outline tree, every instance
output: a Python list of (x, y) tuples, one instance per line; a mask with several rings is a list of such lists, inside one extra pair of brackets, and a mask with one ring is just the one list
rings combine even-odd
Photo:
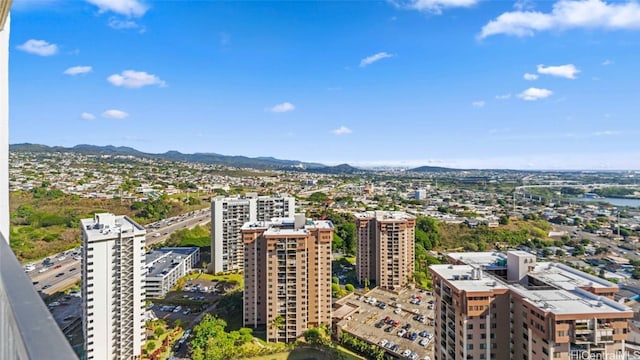
[(339, 284), (339, 278), (335, 276), (333, 277), (332, 278), (332, 283), (335, 284)]
[(555, 255), (561, 257), (565, 256), (565, 254), (563, 250), (561, 249), (557, 249), (555, 253)]
[(320, 203), (328, 200), (328, 195), (322, 192), (315, 192), (309, 196), (308, 199), (309, 201), (314, 202)]
[(155, 349), (156, 345), (154, 341), (148, 341), (145, 346), (145, 348), (149, 353), (151, 352)]
[(349, 292), (350, 292), (350, 293), (355, 291), (355, 289), (354, 285), (350, 284), (346, 284), (345, 286), (345, 290)]
[(276, 342), (278, 342), (278, 339), (280, 330), (284, 328), (285, 324), (285, 320), (283, 316), (279, 314), (272, 320), (270, 326), (272, 330), (276, 330)]
[(508, 225), (510, 221), (510, 219), (508, 215), (501, 215), (499, 219), (499, 224), (504, 225)]

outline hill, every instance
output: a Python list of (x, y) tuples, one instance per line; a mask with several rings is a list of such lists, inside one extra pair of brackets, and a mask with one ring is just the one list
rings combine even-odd
[(117, 155), (132, 156), (173, 161), (181, 161), (238, 167), (259, 169), (264, 170), (269, 169), (273, 170), (296, 169), (308, 170), (309, 169), (332, 168), (322, 164), (316, 163), (310, 163), (293, 160), (284, 160), (271, 157), (257, 157), (253, 158), (244, 156), (233, 156), (214, 153), (202, 153), (186, 154), (176, 151), (169, 151), (161, 154), (145, 153), (129, 147), (103, 146), (99, 146), (83, 144), (72, 147), (49, 146), (37, 144), (24, 143), (10, 145), (10, 151), (15, 152), (68, 152), (89, 155)]

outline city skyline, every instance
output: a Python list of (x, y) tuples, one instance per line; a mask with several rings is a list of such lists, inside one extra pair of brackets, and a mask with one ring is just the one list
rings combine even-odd
[[(154, 153), (176, 150), (186, 153), (205, 152), (256, 157), (265, 156), (329, 164), (347, 163), (357, 166), (441, 166), (461, 168), (558, 169), (640, 169), (640, 153), (632, 142), (640, 130), (633, 122), (640, 75), (633, 71), (640, 55), (636, 38), (640, 25), (640, 5), (633, 2), (578, 1), (532, 2), (493, 2), (440, 0), (371, 2), (279, 2), (275, 3), (92, 1), (82, 2), (54, 1), (16, 1), (13, 8), (10, 53), (11, 130), (9, 142), (69, 146), (84, 144), (127, 146)], [(328, 144), (321, 154), (315, 150), (314, 142)], [(272, 139), (267, 147), (262, 139)]]

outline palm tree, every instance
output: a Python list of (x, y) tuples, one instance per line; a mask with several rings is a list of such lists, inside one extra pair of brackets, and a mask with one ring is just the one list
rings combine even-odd
[(272, 321), (270, 325), (271, 330), (275, 329), (276, 331), (276, 342), (278, 342), (279, 331), (285, 326), (285, 321), (284, 317), (280, 314), (278, 314)]

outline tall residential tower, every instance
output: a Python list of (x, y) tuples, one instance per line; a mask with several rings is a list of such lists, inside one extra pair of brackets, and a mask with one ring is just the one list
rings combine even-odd
[(118, 216), (108, 213), (95, 214), (93, 219), (81, 219), (82, 231), (82, 277), (83, 327), (86, 355), (86, 359), (129, 359), (140, 356), (144, 339), (145, 285), (144, 281), (145, 261), (145, 235), (147, 230), (126, 216)]
[(398, 290), (406, 286), (413, 276), (414, 268), (415, 217), (403, 212), (381, 211), (370, 211), (355, 214), (356, 222), (357, 260), (357, 278), (360, 283), (375, 282), (377, 286), (391, 290)]
[(506, 252), (454, 253), (447, 254), (452, 265), (431, 265), (435, 303), (434, 311), (435, 327), (434, 359), (439, 360), (493, 359), (500, 360), (520, 359), (529, 360), (624, 359), (624, 344), (627, 337), (627, 319), (634, 317), (631, 309), (612, 300), (618, 289), (615, 284), (559, 263), (549, 262), (541, 263), (536, 261), (536, 255), (521, 251)]
[(274, 219), (268, 222), (248, 222), (242, 228), (244, 247), (244, 287), (243, 326), (266, 326), (268, 341), (279, 341), (290, 342), (295, 340), (309, 328), (324, 324), (331, 325), (331, 246), (334, 230), (333, 224), (329, 221), (313, 221), (297, 214), (294, 219)]
[(212, 236), (211, 243), (211, 268), (214, 273), (236, 270), (242, 270), (244, 265), (243, 256), (243, 245), (241, 227), (247, 222), (268, 221), (274, 218), (293, 218), (295, 198), (287, 196), (259, 196), (255, 193), (248, 193), (243, 197), (217, 197), (212, 200), (211, 211), (211, 232)]

